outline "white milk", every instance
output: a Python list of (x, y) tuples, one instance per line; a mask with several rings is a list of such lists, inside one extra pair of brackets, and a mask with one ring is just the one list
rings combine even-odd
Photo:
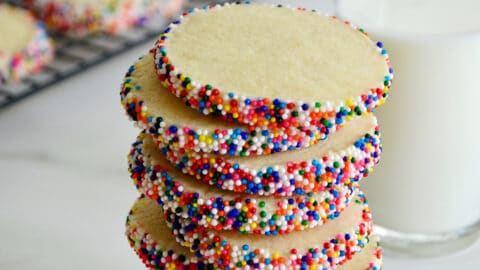
[(381, 130), (383, 134), (384, 152), (375, 172), (363, 183), (377, 223), (386, 228), (408, 233), (421, 233), (428, 234), (454, 231), (473, 224), (480, 219), (480, 1), (408, 0), (337, 0), (339, 16), (365, 28), (373, 39), (382, 41), (392, 60), (395, 76), (389, 99), (383, 107), (377, 110)]

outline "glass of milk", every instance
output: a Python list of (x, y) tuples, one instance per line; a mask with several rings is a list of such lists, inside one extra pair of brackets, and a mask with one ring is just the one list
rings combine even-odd
[(336, 0), (336, 12), (339, 16), (365, 28), (373, 40), (381, 40), (389, 52), (395, 72), (395, 77), (388, 102), (376, 112), (383, 136), (384, 150), (381, 161), (374, 172), (363, 184), (378, 226), (377, 233), (383, 236), (384, 246), (407, 253), (418, 255), (435, 255), (456, 251), (474, 242), (479, 237), (480, 219), (480, 1), (474, 0), (401, 0)]

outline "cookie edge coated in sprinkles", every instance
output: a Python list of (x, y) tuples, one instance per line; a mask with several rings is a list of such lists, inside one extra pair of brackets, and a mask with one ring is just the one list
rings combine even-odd
[[(175, 236), (177, 243), (188, 248), (195, 253), (222, 267), (228, 266), (233, 269), (237, 269), (242, 268), (248, 265), (254, 269), (278, 269), (278, 267), (283, 265), (296, 269), (308, 269), (306, 267), (313, 265), (325, 267), (320, 269), (331, 270), (346, 262), (361, 251), (371, 240), (372, 230), (373, 225), (370, 211), (365, 197), (362, 192), (359, 192), (354, 203), (363, 204), (362, 219), (359, 224), (352, 225), (352, 231), (337, 233), (335, 237), (328, 240), (323, 243), (308, 249), (307, 254), (299, 254), (297, 248), (293, 246), (289, 254), (279, 254), (278, 252), (256, 248), (253, 243), (246, 243), (239, 246), (234, 246), (221, 236), (222, 232), (213, 231), (200, 226), (191, 220), (183, 218), (168, 210), (164, 212), (165, 220)], [(375, 263), (371, 263), (368, 267), (373, 267)], [(270, 263), (274, 268), (269, 267)], [(322, 262), (322, 266), (317, 264)]]
[(148, 269), (164, 268), (169, 269), (173, 267), (174, 269), (182, 267), (186, 270), (207, 269), (218, 269), (211, 264), (204, 262), (202, 258), (198, 258), (192, 253), (185, 254), (174, 249), (170, 249), (163, 247), (165, 239), (155, 239), (142, 225), (135, 217), (135, 213), (142, 203), (142, 200), (150, 200), (142, 195), (135, 202), (130, 210), (125, 223), (125, 235), (131, 248), (132, 248), (139, 258)]
[[(270, 129), (266, 127), (256, 127), (239, 124), (239, 128), (229, 128), (210, 130), (190, 126), (186, 123), (181, 125), (161, 115), (153, 115), (149, 109), (148, 101), (142, 100), (137, 96), (137, 92), (142, 91), (143, 87), (136, 78), (139, 66), (151, 57), (153, 69), (153, 48), (149, 53), (139, 58), (126, 72), (120, 91), (121, 103), (127, 115), (136, 125), (145, 130), (163, 144), (182, 150), (211, 153), (234, 156), (262, 155), (308, 147), (327, 138), (328, 134), (341, 128), (344, 124), (334, 125), (328, 123), (322, 128), (314, 127), (299, 129), (293, 127)], [(168, 90), (162, 88), (166, 95), (170, 95)], [(197, 117), (205, 117), (199, 113)]]
[(359, 182), (363, 177), (367, 177), (379, 161), (382, 149), (381, 136), (377, 125), (371, 133), (367, 133), (349, 146), (337, 152), (330, 152), (316, 159), (290, 161), (284, 164), (278, 164), (257, 169), (253, 169), (243, 164), (229, 161), (227, 157), (189, 151), (179, 151), (157, 141), (158, 146), (168, 161), (185, 174), (190, 176), (200, 181), (224, 190), (264, 196), (284, 196), (303, 195), (310, 192), (317, 192), (336, 184), (348, 184), (352, 182)]
[[(330, 220), (336, 219), (351, 202), (359, 188), (357, 183), (337, 185), (321, 193), (309, 193), (303, 196), (281, 197), (271, 198), (246, 194), (224, 191), (227, 198), (220, 196), (205, 196), (196, 190), (187, 190), (182, 181), (197, 181), (179, 172), (180, 179), (175, 179), (165, 167), (159, 161), (153, 160), (144, 152), (143, 143), (148, 134), (141, 133), (137, 139), (128, 155), (130, 176), (134, 184), (140, 193), (157, 202), (167, 211), (173, 211), (186, 218), (191, 218), (200, 225), (215, 230), (230, 230), (245, 234), (260, 234), (270, 236), (289, 233), (293, 231), (300, 231), (323, 225)], [(160, 159), (166, 159), (161, 154)]]
[[(132, 207), (126, 220), (126, 230), (125, 234), (130, 246), (147, 268), (152, 269), (167, 267), (178, 267), (182, 266), (189, 270), (198, 269), (218, 269), (218, 267), (209, 262), (205, 262), (205, 259), (201, 256), (192, 252), (188, 254), (184, 254), (174, 249), (168, 249), (162, 248), (162, 242), (160, 239), (156, 239), (147, 231), (143, 228), (141, 223), (135, 217), (135, 213), (140, 206), (141, 200), (150, 200), (142, 195), (137, 200)], [(365, 270), (381, 270), (383, 265), (382, 256), (382, 252), (379, 241), (374, 251), (374, 259)], [(164, 219), (165, 218), (161, 214), (158, 218)], [(359, 256), (358, 252), (355, 256)], [(166, 222), (165, 219), (161, 222)]]

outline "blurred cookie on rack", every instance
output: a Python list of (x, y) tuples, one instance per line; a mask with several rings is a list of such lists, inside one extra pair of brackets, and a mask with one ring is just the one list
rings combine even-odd
[(0, 85), (10, 81), (16, 81), (30, 74), (37, 72), (46, 64), (52, 60), (54, 53), (54, 46), (52, 40), (48, 37), (43, 23), (37, 22), (31, 13), (23, 9), (0, 3)]
[[(40, 19), (45, 22), (49, 30), (60, 33), (65, 33), (77, 35), (83, 35), (91, 33), (106, 33), (111, 34), (123, 31), (132, 27), (145, 25), (150, 20), (160, 14), (162, 10), (168, 6), (170, 1), (142, 0), (24, 0), (24, 5), (33, 10)], [(173, 3), (178, 0), (172, 0)]]

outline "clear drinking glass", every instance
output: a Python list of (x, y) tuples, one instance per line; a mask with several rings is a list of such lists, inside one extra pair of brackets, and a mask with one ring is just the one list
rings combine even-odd
[(336, 13), (340, 17), (365, 28), (373, 40), (381, 40), (389, 52), (395, 72), (389, 100), (376, 112), (383, 136), (384, 150), (381, 161), (369, 178), (363, 183), (363, 189), (367, 193), (377, 227), (377, 234), (381, 235), (384, 246), (402, 252), (417, 255), (437, 255), (458, 250), (474, 242), (480, 236), (480, 120), (480, 88), (479, 84), (480, 70), (480, 1), (472, 0), (451, 1), (447, 0), (336, 0)]

